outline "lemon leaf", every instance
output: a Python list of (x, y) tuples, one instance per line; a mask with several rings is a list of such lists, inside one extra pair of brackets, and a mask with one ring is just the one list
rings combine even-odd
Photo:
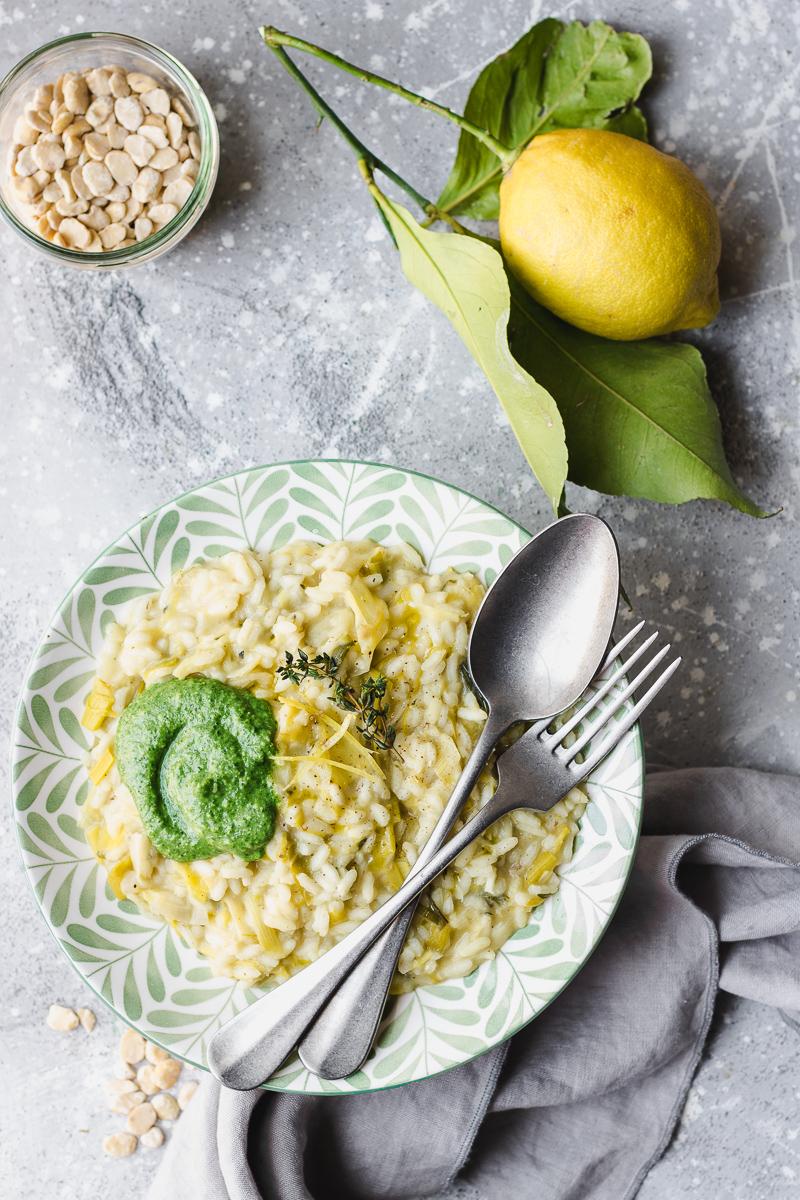
[[(639, 34), (617, 33), (603, 21), (565, 23), (551, 17), (537, 23), (508, 51), (498, 56), (482, 70), (471, 90), (464, 115), (476, 125), (487, 130), (511, 150), (526, 146), (537, 134), (561, 128), (611, 129), (646, 141), (647, 127), (641, 112), (633, 106), (653, 70), (649, 45)], [(441, 210), (486, 219), (497, 219), (499, 209), (498, 189), (503, 171), (496, 155), (466, 131), (461, 133), (454, 167), (437, 204)]]
[(423, 229), (403, 206), (396, 205), (374, 186), (370, 189), (393, 232), (406, 278), (445, 314), (486, 376), (501, 403), (528, 462), (555, 510), (558, 505), (567, 471), (567, 454), (562, 420), (551, 394), (512, 358), (508, 345), (506, 332), (510, 308), (510, 295), (502, 258), (491, 245), (474, 238), (452, 234), (436, 233)]
[(538, 304), (509, 276), (512, 298), (508, 337), (512, 352), (522, 366), (536, 371), (537, 378), (552, 392), (563, 418), (569, 452), (569, 480), (597, 491), (676, 504), (699, 498), (720, 500), (753, 517), (770, 515), (743, 494), (732, 477), (724, 453), (718, 412), (709, 391), (702, 356), (692, 345), (656, 339), (623, 342), (606, 340), (566, 324)]

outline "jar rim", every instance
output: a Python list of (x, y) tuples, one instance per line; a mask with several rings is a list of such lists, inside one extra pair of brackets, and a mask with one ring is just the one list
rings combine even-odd
[(197, 120), (201, 137), (199, 170), (189, 197), (170, 221), (133, 246), (109, 250), (88, 252), (55, 245), (24, 223), (7, 202), (0, 186), (0, 214), (14, 230), (38, 251), (70, 266), (102, 268), (132, 266), (156, 256), (169, 248), (170, 244), (190, 229), (205, 208), (216, 179), (219, 162), (219, 135), (217, 123), (209, 100), (196, 78), (174, 55), (155, 44), (133, 35), (110, 31), (85, 31), (56, 38), (31, 51), (15, 64), (0, 81), (0, 101), (11, 92), (27, 68), (53, 51), (72, 44), (111, 40), (155, 62), (178, 82), (190, 101)]

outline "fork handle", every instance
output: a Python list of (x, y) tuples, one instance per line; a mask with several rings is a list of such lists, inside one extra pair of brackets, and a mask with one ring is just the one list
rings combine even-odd
[[(325, 1079), (341, 1079), (356, 1072), (368, 1057), (380, 1022), (396, 967), (416, 906), (413, 900), (371, 947), (350, 973), (302, 1039), (298, 1049), (301, 1060), (308, 1069)], [(463, 807), (499, 738), (512, 722), (495, 709), (490, 712), (456, 786), (410, 872), (413, 877), (445, 842), (456, 818)]]
[(479, 835), (497, 819), (516, 806), (513, 793), (506, 802), (502, 785), (497, 790), (484, 807), (459, 829), (431, 859), (406, 879), (400, 889), (354, 930), (317, 960), (229, 1020), (211, 1039), (208, 1050), (208, 1064), (212, 1073), (223, 1085), (238, 1090), (249, 1090), (266, 1081), (280, 1066), (333, 994), (366, 951), (408, 905)]

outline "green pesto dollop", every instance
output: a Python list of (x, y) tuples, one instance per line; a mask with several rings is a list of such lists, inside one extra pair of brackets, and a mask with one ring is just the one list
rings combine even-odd
[(121, 714), (116, 735), (116, 757), (121, 778), (132, 794), (148, 837), (163, 856), (178, 861), (205, 859), (225, 850), (247, 861), (259, 858), (273, 833), (277, 800), (270, 779), (275, 747), (275, 721), (270, 704), (248, 692), (205, 677), (161, 681), (141, 693)]

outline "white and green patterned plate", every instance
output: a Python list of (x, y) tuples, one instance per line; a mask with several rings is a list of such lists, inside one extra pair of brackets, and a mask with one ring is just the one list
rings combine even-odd
[[(453, 565), (477, 571), (488, 584), (530, 535), (498, 511), (453, 486), (398, 468), (348, 461), (305, 461), (255, 468), (193, 490), (144, 518), (99, 556), (67, 595), (35, 655), (19, 707), (13, 761), (15, 811), (23, 861), (43, 914), (58, 943), (83, 978), (122, 1019), (184, 1060), (203, 1067), (209, 1037), (231, 1016), (256, 998), (259, 992), (212, 976), (206, 961), (181, 943), (165, 924), (114, 898), (84, 839), (76, 816), (89, 787), (82, 760), (87, 745), (79, 721), (103, 633), (129, 599), (160, 589), (174, 571), (195, 560), (247, 546), (266, 551), (294, 539), (370, 538), (388, 543), (404, 540), (417, 546), (432, 569)], [(360, 1073), (338, 1084), (323, 1082), (292, 1058), (270, 1082), (272, 1089), (303, 1093), (369, 1091), (429, 1077), (474, 1057), (516, 1032), (553, 1000), (586, 961), (610, 920), (624, 888), (636, 847), (642, 806), (643, 756), (637, 727), (596, 772), (588, 787), (590, 798), (572, 860), (562, 872), (559, 894), (533, 911), (530, 923), (510, 940), (498, 956), (465, 979), (420, 989), (391, 1001), (376, 1050)]]

